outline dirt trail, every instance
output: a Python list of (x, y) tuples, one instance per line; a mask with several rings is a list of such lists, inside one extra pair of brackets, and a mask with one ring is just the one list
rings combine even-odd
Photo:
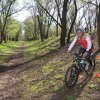
[[(0, 100), (24, 100), (26, 99), (22, 99), (23, 91), (25, 92), (24, 88), (22, 83), (23, 83), (22, 75), (30, 74), (37, 70), (41, 72), (41, 66), (47, 64), (47, 63), (51, 63), (63, 61), (67, 61), (67, 59), (70, 63), (70, 58), (67, 58), (66, 55), (66, 50), (64, 49), (62, 49), (58, 51), (57, 52), (48, 54), (35, 60), (30, 60), (26, 65), (26, 63), (13, 69), (7, 70), (1, 73), (0, 74)], [(44, 94), (41, 94), (41, 91), (40, 94), (36, 95), (30, 93), (30, 96), (28, 100), (66, 100), (66, 97), (72, 95), (76, 97), (76, 99), (74, 100), (86, 100), (87, 98), (84, 97), (88, 91), (86, 85), (88, 84), (83, 84), (83, 86), (81, 89), (80, 86), (82, 84), (78, 84), (71, 90), (66, 90), (66, 86), (65, 88), (63, 79), (60, 79), (59, 82), (61, 82), (61, 89), (59, 87), (59, 90), (63, 90), (63, 91), (57, 93), (57, 92), (53, 94), (50, 94), (50, 98), (49, 96), (48, 99), (44, 99)], [(16, 51), (15, 55), (12, 55), (8, 62), (2, 65), (3, 66), (9, 67), (10, 66), (15, 67), (15, 65), (17, 65), (23, 62), (22, 56), (23, 58), (23, 52), (25, 48), (21, 47)], [(30, 84), (33, 82), (38, 81), (42, 79), (46, 78), (46, 76), (42, 75), (44, 73), (39, 73), (41, 74), (37, 76), (35, 80), (35, 78), (36, 77), (32, 77), (32, 80), (29, 80)], [(95, 98), (92, 100), (99, 100), (100, 96), (99, 95), (100, 90), (96, 90), (98, 91), (92, 91), (91, 94), (88, 95)], [(49, 76), (52, 77), (52, 75)], [(89, 100), (91, 100), (91, 99), (87, 99)]]
[(18, 100), (18, 98), (20, 98), (21, 87), (19, 83), (21, 82), (21, 80), (19, 76), (18, 77), (18, 73), (17, 75), (14, 71), (10, 71), (0, 74), (0, 100)]
[(24, 60), (22, 60), (23, 54), (23, 47), (19, 47), (21, 48), (17, 48), (19, 49), (15, 51), (17, 52), (9, 58), (8, 62), (7, 62), (2, 65), (7, 66), (12, 66), (20, 63)]
[[(4, 69), (4, 70), (4, 72), (0, 71), (3, 73), (0, 73), (0, 100), (20, 100), (21, 87), (22, 87), (20, 84), (21, 80), (19, 76), (18, 71), (14, 69), (14, 70), (9, 70), (9, 68), (12, 69), (14, 66), (15, 68), (15, 65), (22, 63), (23, 59), (22, 60), (23, 54), (23, 47), (19, 47), (21, 48), (17, 48), (19, 49), (15, 51), (17, 52), (9, 58), (9, 61), (1, 65), (0, 66), (1, 70)], [(5, 70), (6, 68), (8, 71)]]
[[(0, 100), (22, 100), (22, 97), (21, 99), (23, 89), (22, 82), (23, 81), (20, 76), (23, 71), (28, 71), (30, 74), (30, 69), (34, 70), (36, 68), (37, 70), (36, 66), (41, 66), (42, 64), (47, 62), (48, 61), (52, 61), (54, 58), (55, 62), (57, 58), (58, 60), (58, 55), (55, 55), (52, 54), (53, 59), (51, 58), (47, 58), (44, 63), (42, 60), (42, 58), (36, 60), (30, 61), (28, 62), (30, 63), (24, 64), (24, 62), (21, 66), (17, 66), (17, 67), (13, 69), (13, 67), (14, 67), (19, 64), (23, 62), (22, 56), (23, 58), (23, 52), (25, 48), (26, 47), (22, 47), (20, 48), (17, 50), (16, 49), (16, 53), (9, 58), (9, 61), (1, 65), (0, 66), (1, 67), (5, 67), (4, 69), (4, 72), (1, 71), (0, 76)], [(42, 57), (45, 59), (45, 56)], [(35, 68), (32, 67), (35, 66)], [(7, 70), (5, 70), (6, 69), (7, 67)], [(35, 99), (30, 99), (33, 100)], [(51, 55), (50, 53), (49, 55)], [(53, 57), (55, 56), (55, 58)], [(60, 52), (59, 53), (60, 55)]]

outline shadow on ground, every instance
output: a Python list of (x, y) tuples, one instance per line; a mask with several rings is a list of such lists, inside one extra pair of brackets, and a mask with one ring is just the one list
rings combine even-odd
[[(44, 55), (37, 56), (34, 58), (24, 62), (24, 61), (17, 64), (11, 65), (10, 66), (8, 65), (4, 66), (6, 65), (2, 64), (0, 66), (0, 73), (5, 72), (11, 69), (17, 68), (18, 66), (18, 68), (23, 66), (24, 65), (25, 65), (31, 62), (32, 61), (34, 61), (42, 58), (46, 56), (48, 56), (55, 53), (59, 52), (59, 50), (50, 50), (49, 52)], [(16, 55), (17, 59), (19, 59), (23, 56), (19, 55), (21, 56), (17, 56)]]
[[(92, 76), (89, 77), (88, 75), (87, 77), (85, 77), (83, 81), (77, 84), (72, 88), (67, 88), (65, 85), (58, 90), (58, 92), (56, 92), (56, 94), (52, 96), (53, 97), (49, 100), (77, 100), (77, 98), (79, 98), (82, 92), (87, 84), (91, 78)], [(60, 93), (59, 90), (62, 90)]]

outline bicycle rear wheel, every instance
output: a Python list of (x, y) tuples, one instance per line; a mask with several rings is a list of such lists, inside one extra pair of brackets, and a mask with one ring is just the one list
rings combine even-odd
[(68, 69), (65, 74), (65, 85), (68, 87), (73, 87), (76, 83), (78, 79), (78, 68), (77, 70), (76, 65), (73, 65), (69, 68)]
[(88, 75), (92, 75), (95, 68), (95, 59), (91, 59), (92, 61), (92, 65), (89, 65), (86, 71), (87, 76)]
[(96, 66), (95, 62), (95, 58), (91, 59), (92, 60), (93, 72), (95, 70), (95, 66)]

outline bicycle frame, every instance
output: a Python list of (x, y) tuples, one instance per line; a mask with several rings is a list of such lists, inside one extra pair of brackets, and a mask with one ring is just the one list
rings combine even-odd
[[(76, 56), (74, 60), (73, 59), (74, 64), (72, 65), (70, 66), (72, 67), (69, 67), (65, 74), (65, 83), (67, 87), (73, 87), (76, 83), (78, 79), (79, 74), (83, 71), (85, 71), (87, 75), (92, 75), (95, 67), (95, 63), (94, 61), (94, 66), (90, 67), (91, 66), (87, 64), (89, 64), (87, 60), (75, 54), (74, 55)], [(95, 59), (94, 60), (95, 62)], [(88, 66), (87, 67), (87, 65), (88, 65)], [(87, 68), (87, 69), (86, 70), (86, 68)], [(91, 70), (91, 68), (92, 68), (92, 69)]]
[(86, 59), (83, 58), (77, 55), (76, 56), (75, 54), (76, 58), (74, 61), (76, 66), (79, 71), (83, 71), (81, 70), (87, 71), (85, 69), (86, 65), (88, 65), (89, 64)]

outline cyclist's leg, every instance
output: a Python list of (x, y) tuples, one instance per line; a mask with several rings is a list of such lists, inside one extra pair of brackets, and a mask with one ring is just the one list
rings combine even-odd
[(79, 56), (81, 56), (81, 58), (86, 51), (86, 48), (85, 50), (82, 46), (79, 50), (79, 54), (78, 52)]
[[(82, 46), (79, 50), (78, 56), (79, 55), (81, 58), (83, 55), (86, 51), (86, 48), (85, 50)], [(80, 68), (82, 69), (83, 68), (83, 64), (80, 63)]]
[(88, 64), (92, 65), (91, 57), (92, 49), (89, 51), (88, 52), (86, 56), (86, 60), (90, 63)]

